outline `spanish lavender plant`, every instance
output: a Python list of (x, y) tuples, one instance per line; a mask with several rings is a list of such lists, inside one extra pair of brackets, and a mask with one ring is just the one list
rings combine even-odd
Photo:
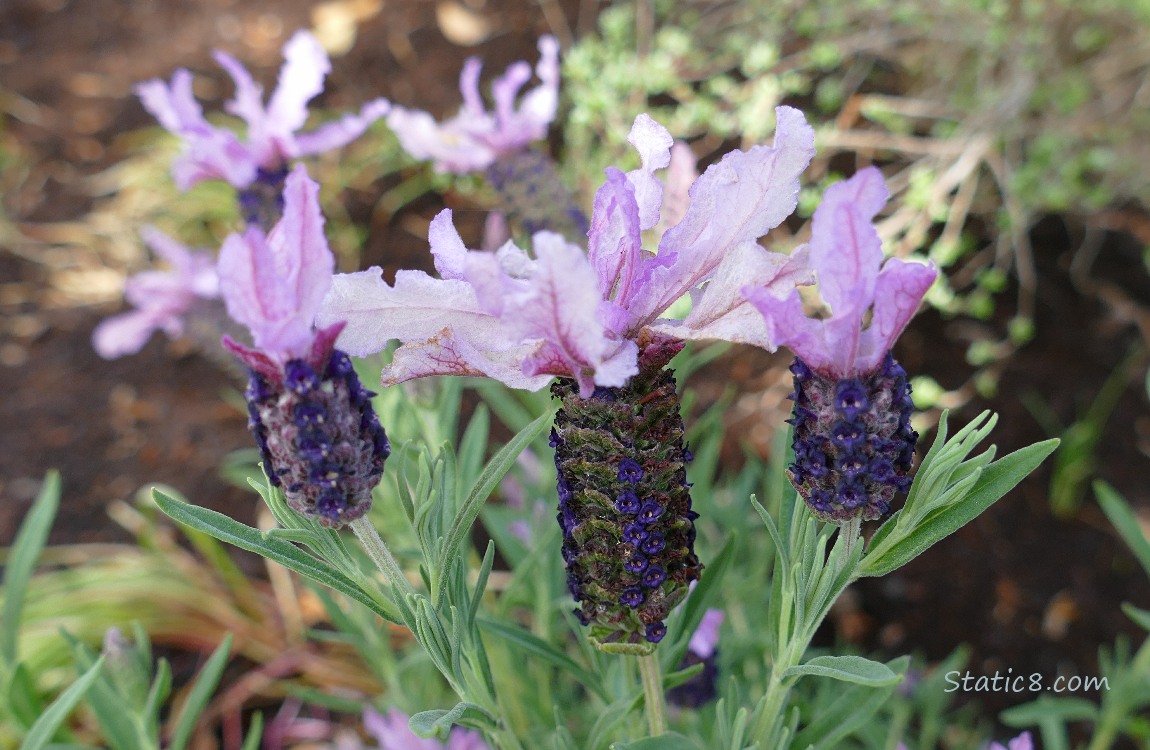
[(333, 346), (342, 326), (339, 322), (317, 331), (311, 322), (331, 282), (334, 260), (323, 233), (323, 219), (318, 202), (318, 188), (300, 164), (285, 179), (284, 216), (268, 235), (255, 225), (226, 239), (219, 256), (220, 287), (230, 315), (251, 330), (255, 347), (249, 348), (226, 336), (223, 343), (249, 368), (249, 384), (245, 393), (250, 417), (249, 426), (259, 446), (269, 483), (282, 488), (289, 506), (329, 527), (339, 527), (364, 515), (370, 509), (372, 489), (378, 484), (391, 446), (370, 404), (371, 393), (362, 387), (347, 355)]
[(146, 244), (169, 265), (169, 270), (147, 270), (133, 276), (125, 286), (125, 298), (135, 309), (106, 319), (95, 327), (92, 337), (93, 347), (102, 358), (111, 359), (138, 352), (155, 331), (162, 330), (171, 338), (177, 338), (185, 332), (185, 316), (197, 308), (219, 298), (219, 281), (213, 256), (205, 251), (193, 251), (155, 228), (146, 227), (140, 232)]
[(428, 112), (393, 106), (386, 119), (405, 150), (417, 159), (431, 161), (436, 171), (458, 174), (481, 173), (500, 196), (500, 210), (519, 222), (528, 234), (543, 230), (555, 231), (573, 239), (587, 232), (587, 218), (562, 181), (551, 158), (531, 145), (544, 139), (557, 111), (559, 79), (558, 41), (552, 35), (539, 38), (540, 59), (534, 70), (541, 83), (524, 94), (516, 105), (519, 90), (531, 79), (531, 68), (524, 60), (513, 63), (492, 85), (495, 112), (487, 111), (478, 88), (482, 64), (477, 57), (468, 58), (459, 76), (464, 105), (457, 115), (439, 124)]
[[(885, 203), (888, 195), (879, 169), (872, 167), (828, 188), (813, 218), (810, 255), (821, 295), (831, 308), (830, 318), (806, 318), (797, 289), (783, 300), (763, 289), (747, 288), (747, 297), (764, 315), (771, 340), (788, 347), (797, 355), (791, 369), (794, 376), (793, 448), (796, 457), (787, 475), (814, 514), (823, 521), (837, 524), (883, 517), (895, 492), (907, 489), (917, 434), (909, 425), (913, 404), (905, 372), (889, 353), (895, 340), (907, 325), (937, 274), (935, 267), (893, 258), (884, 261), (879, 235), (870, 222)], [(869, 313), (869, 327), (862, 326)]]
[[(692, 185), (689, 205), (678, 224), (665, 231), (656, 254), (644, 252), (640, 233), (658, 225), (664, 185), (653, 173), (669, 165), (672, 137), (646, 115), (637, 117), (629, 138), (642, 157), (642, 167), (626, 174), (612, 167), (595, 199), (587, 252), (549, 231), (534, 235), (535, 259), (508, 242), (496, 254), (466, 250), (446, 210), (433, 221), (429, 238), (440, 280), (420, 272), (400, 271), (393, 287), (381, 281), (379, 268), (338, 277), (317, 321), (347, 320), (340, 344), (360, 356), (380, 350), (393, 338), (403, 342), (382, 378), (388, 385), (431, 374), (488, 375), (514, 387), (538, 389), (559, 375), (551, 393), (562, 402), (551, 438), (558, 472), (559, 516), (570, 591), (580, 604), (579, 617), (599, 644), (658, 642), (666, 634), (663, 620), (701, 570), (693, 549), (695, 534), (685, 466), (689, 461), (673, 374), (663, 368), (688, 338), (752, 340), (770, 347), (762, 321), (738, 294), (738, 288), (752, 279), (782, 296), (805, 275), (803, 260), (765, 251), (754, 241), (795, 209), (799, 174), (813, 156), (813, 133), (798, 110), (781, 107), (775, 146), (730, 153)], [(696, 298), (693, 313), (681, 322), (659, 318), (688, 290)]]
[(167, 129), (182, 138), (185, 151), (174, 161), (171, 174), (182, 191), (205, 179), (223, 179), (240, 190), (240, 205), (245, 220), (269, 231), (283, 210), (282, 193), (291, 160), (342, 147), (358, 137), (375, 121), (387, 114), (389, 103), (380, 97), (364, 105), (358, 114), (350, 114), (307, 133), (300, 133), (308, 117), (306, 103), (323, 91), (323, 80), (331, 69), (329, 58), (315, 37), (307, 31), (297, 31), (283, 47), (284, 61), (276, 88), (265, 106), (262, 88), (235, 58), (217, 49), (213, 57), (232, 77), (236, 88), (235, 97), (224, 106), (227, 112), (243, 119), (247, 127), (247, 140), (241, 141), (232, 131), (210, 125), (193, 95), (191, 72), (178, 68), (169, 85), (157, 78), (138, 85), (135, 90), (144, 106)]

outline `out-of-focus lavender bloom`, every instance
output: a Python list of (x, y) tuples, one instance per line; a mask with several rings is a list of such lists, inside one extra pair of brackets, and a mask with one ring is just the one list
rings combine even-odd
[(725, 617), (724, 611), (712, 608), (708, 608), (705, 612), (696, 630), (692, 635), (688, 645), (689, 651), (702, 659), (707, 659), (715, 653), (718, 643), (720, 629)]
[(491, 85), (495, 108), (493, 112), (487, 111), (479, 90), (479, 81), (482, 64), (475, 56), (466, 60), (459, 83), (465, 105), (456, 116), (439, 124), (428, 112), (393, 106), (386, 119), (406, 150), (417, 159), (432, 161), (437, 171), (461, 174), (484, 170), (502, 156), (522, 149), (532, 142), (543, 139), (557, 110), (559, 81), (558, 42), (553, 36), (544, 36), (539, 41), (540, 59), (534, 70), (541, 82), (516, 101), (520, 89), (531, 79), (531, 67), (523, 60), (513, 64)]
[[(383, 377), (388, 384), (433, 374), (487, 375), (514, 387), (538, 390), (556, 376), (574, 378), (584, 399), (598, 387), (620, 387), (640, 370), (640, 356), (666, 361), (688, 338), (753, 342), (774, 349), (762, 319), (738, 292), (749, 283), (781, 298), (807, 276), (805, 253), (791, 256), (766, 251), (755, 241), (792, 212), (797, 202), (798, 177), (813, 155), (813, 131), (798, 110), (780, 106), (775, 146), (732, 152), (694, 181), (683, 219), (664, 233), (655, 254), (643, 250), (641, 233), (658, 225), (665, 190), (654, 172), (670, 164), (671, 135), (647, 115), (637, 117), (629, 139), (641, 155), (643, 166), (626, 174), (612, 167), (596, 196), (586, 251), (551, 232), (534, 235), (534, 259), (510, 242), (494, 253), (467, 250), (453, 226), (450, 211), (443, 211), (431, 224), (430, 241), (440, 279), (415, 271), (399, 271), (394, 287), (383, 282), (379, 268), (337, 277), (317, 320), (321, 325), (344, 319), (348, 321), (339, 344), (356, 355), (380, 352), (392, 338), (404, 342)], [(685, 320), (660, 318), (673, 303), (689, 291), (695, 304)]]
[(1029, 732), (1025, 732), (1007, 742), (1006, 746), (996, 742), (991, 743), (988, 750), (1034, 750), (1033, 738)]
[(887, 512), (894, 493), (907, 488), (917, 434), (909, 425), (913, 404), (905, 372), (889, 353), (894, 341), (911, 319), (937, 274), (935, 267), (894, 258), (884, 261), (880, 237), (871, 222), (889, 196), (878, 169), (866, 168), (848, 180), (829, 187), (813, 218), (809, 255), (823, 300), (831, 307), (829, 318), (807, 318), (797, 289), (784, 298), (751, 284), (743, 292), (764, 317), (770, 340), (788, 346), (797, 356), (791, 367), (794, 378), (793, 444), (796, 460), (787, 474), (816, 517), (838, 525), (856, 518), (873, 521)]
[(93, 345), (98, 354), (106, 359), (113, 359), (140, 351), (155, 330), (163, 330), (170, 338), (177, 338), (184, 333), (184, 318), (198, 303), (220, 297), (219, 282), (213, 255), (204, 251), (193, 251), (153, 227), (145, 227), (141, 232), (144, 241), (170, 268), (166, 270), (146, 270), (135, 275), (125, 284), (125, 297), (136, 309), (106, 319), (95, 328), (92, 339)]
[(708, 608), (688, 643), (688, 650), (678, 668), (684, 669), (697, 664), (703, 664), (703, 670), (686, 682), (669, 691), (667, 697), (670, 702), (676, 705), (688, 707), (698, 707), (713, 699), (717, 693), (718, 670), (717, 665), (717, 652), (720, 628), (725, 617), (723, 610)]
[(226, 104), (226, 111), (245, 120), (248, 136), (243, 142), (231, 131), (210, 125), (192, 91), (192, 74), (183, 68), (176, 71), (170, 84), (156, 78), (135, 87), (145, 108), (166, 128), (183, 139), (185, 150), (173, 165), (173, 176), (179, 189), (186, 189), (204, 179), (222, 179), (243, 190), (260, 179), (283, 181), (289, 160), (341, 147), (360, 136), (373, 122), (386, 114), (390, 104), (382, 98), (367, 103), (358, 114), (350, 114), (307, 133), (299, 133), (308, 118), (307, 103), (322, 91), (324, 80), (332, 65), (316, 37), (306, 31), (295, 32), (283, 48), (285, 61), (275, 90), (265, 106), (262, 88), (235, 58), (219, 50), (213, 56), (235, 81), (235, 97)]
[(218, 261), (221, 288), (230, 316), (250, 329), (255, 347), (246, 347), (225, 336), (224, 343), (251, 371), (246, 393), (251, 429), (259, 446), (270, 483), (282, 487), (288, 504), (294, 509), (329, 527), (337, 527), (363, 516), (370, 507), (372, 490), (378, 483), (391, 446), (369, 403), (373, 394), (362, 387), (347, 355), (333, 347), (343, 323), (338, 322), (317, 331), (311, 323), (331, 282), (335, 261), (325, 239), (316, 183), (309, 179), (303, 166), (298, 164), (285, 181), (283, 216), (268, 235), (255, 225), (226, 239)]
[(369, 707), (364, 710), (364, 729), (379, 742), (379, 750), (488, 750), (488, 746), (477, 731), (457, 727), (453, 728), (446, 743), (433, 739), (423, 739), (414, 734), (409, 727), (409, 717), (397, 709), (391, 708), (385, 716)]

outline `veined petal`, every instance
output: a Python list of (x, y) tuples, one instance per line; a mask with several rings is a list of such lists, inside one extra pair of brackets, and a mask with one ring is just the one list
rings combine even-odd
[(862, 170), (849, 179), (828, 187), (812, 219), (812, 234), (810, 243), (811, 261), (817, 272), (820, 294), (831, 309), (833, 318), (848, 316), (854, 317), (856, 330), (861, 324), (861, 316), (874, 298), (876, 277), (883, 258), (880, 238), (871, 221), (885, 203), (888, 194), (879, 169), (871, 167)]
[(390, 340), (415, 343), (428, 341), (447, 328), (458, 338), (470, 340), (480, 349), (499, 350), (509, 348), (514, 343), (503, 331), (499, 318), (483, 311), (472, 287), (464, 281), (452, 279), (437, 279), (418, 271), (398, 271), (394, 287), (383, 281), (381, 268), (374, 267), (365, 271), (334, 275), (332, 286), (316, 319), (317, 326), (326, 326), (343, 320), (348, 324), (339, 337), (339, 347), (354, 356), (366, 356), (382, 351)]
[(799, 292), (794, 289), (785, 299), (780, 299), (764, 288), (747, 287), (743, 291), (744, 296), (764, 316), (768, 339), (776, 346), (786, 346), (813, 369), (824, 369), (830, 367), (834, 353), (829, 350), (825, 340), (822, 321), (806, 317)]
[(681, 221), (689, 205), (689, 189), (698, 176), (695, 156), (688, 144), (680, 141), (671, 146), (670, 161), (666, 175), (666, 183), (660, 215), (661, 234)]
[(286, 179), (284, 189), (284, 215), (269, 237), (268, 244), (275, 250), (281, 276), (292, 289), (297, 316), (310, 322), (314, 318), (330, 286), (334, 267), (334, 256), (330, 250), (323, 231), (324, 219), (319, 203), (319, 185), (309, 178), (303, 165), (297, 165)]
[(924, 296), (937, 277), (937, 269), (933, 266), (890, 257), (886, 262), (876, 278), (875, 299), (871, 323), (868, 329), (863, 332), (855, 367), (859, 372), (869, 372), (877, 367), (916, 312)]
[(588, 236), (588, 257), (597, 274), (601, 299), (614, 299), (618, 305), (625, 307), (633, 292), (632, 283), (642, 257), (639, 210), (634, 193), (633, 183), (618, 169), (610, 167), (606, 170), (607, 180), (596, 193)]
[(774, 352), (778, 343), (771, 340), (763, 316), (742, 294), (743, 288), (750, 286), (764, 291), (780, 300), (788, 296), (797, 284), (809, 283), (811, 277), (805, 248), (801, 248), (790, 256), (765, 250), (754, 241), (739, 244), (722, 261), (712, 278), (700, 289), (692, 291), (693, 306), (684, 320), (657, 319), (648, 329), (685, 340), (718, 340), (751, 344)]
[(659, 255), (648, 259), (632, 308), (641, 326), (653, 321), (686, 291), (701, 284), (712, 274), (726, 254), (739, 243), (755, 240), (783, 221), (796, 207), (799, 188), (799, 176), (814, 155), (814, 133), (799, 110), (778, 106), (775, 146), (755, 146), (747, 151), (733, 151), (706, 170), (689, 190), (690, 204), (681, 222), (667, 231), (660, 244)]
[(627, 173), (628, 178), (635, 189), (635, 197), (639, 208), (640, 228), (644, 230), (652, 228), (658, 223), (660, 210), (663, 198), (663, 184), (654, 174), (655, 170), (667, 167), (670, 162), (670, 151), (674, 141), (669, 131), (645, 113), (637, 116), (627, 139), (639, 153), (641, 160), (640, 168)]
[(487, 376), (513, 388), (535, 391), (546, 386), (553, 379), (550, 374), (526, 375), (521, 364), (540, 346), (539, 342), (514, 344), (505, 349), (483, 350), (451, 328), (445, 328), (427, 341), (407, 343), (397, 349), (390, 364), (383, 371), (381, 377), (384, 386), (432, 375)]
[(378, 98), (364, 105), (358, 114), (347, 114), (336, 121), (325, 124), (308, 133), (297, 134), (295, 138), (297, 155), (303, 156), (316, 154), (343, 147), (363, 134), (373, 123), (387, 114), (390, 108), (389, 100)]
[(291, 37), (283, 48), (285, 62), (280, 71), (277, 86), (271, 97), (267, 112), (269, 118), (278, 133), (293, 133), (301, 128), (307, 120), (307, 102), (322, 92), (324, 79), (331, 69), (329, 58), (317, 39), (309, 31), (299, 30)]
[[(594, 390), (597, 369), (618, 355), (619, 341), (611, 337), (598, 314), (602, 299), (599, 292), (597, 275), (580, 248), (567, 242), (558, 234), (540, 231), (533, 239), (537, 261), (529, 282), (530, 290), (511, 302), (504, 317), (512, 334), (524, 340), (535, 338), (542, 339), (546, 344), (531, 360), (526, 370), (531, 374), (545, 372), (570, 375), (579, 381), (581, 393), (586, 397)], [(613, 369), (627, 370), (626, 363)]]

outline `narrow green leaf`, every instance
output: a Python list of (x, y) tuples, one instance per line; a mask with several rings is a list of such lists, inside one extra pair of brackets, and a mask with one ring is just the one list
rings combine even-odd
[(484, 594), (494, 560), (495, 546), (494, 542), (489, 540), (480, 568), (474, 589), (470, 598), (466, 625), (470, 629), (474, 627), (474, 621)]
[(11, 673), (8, 681), (0, 695), (7, 696), (12, 715), (21, 725), (25, 729), (31, 726), (43, 711), (44, 707), (26, 667), (23, 663), (17, 663)]
[(1034, 701), (1007, 709), (998, 715), (1005, 725), (1015, 727), (1024, 727), (1039, 724), (1050, 718), (1056, 718), (1061, 722), (1086, 721), (1095, 721), (1099, 710), (1097, 706), (1088, 700), (1080, 698), (1043, 696)]
[(292, 570), (312, 580), (330, 587), (367, 607), (389, 621), (399, 623), (397, 615), (379, 601), (370, 596), (358, 585), (345, 575), (286, 541), (265, 535), (258, 530), (236, 521), (227, 516), (208, 509), (175, 500), (155, 490), (153, 494), (159, 508), (176, 521), (194, 529), (205, 532), (220, 540), (245, 550), (259, 554)]
[(0, 612), (0, 661), (11, 669), (15, 664), (21, 613), (28, 584), (45, 543), (59, 506), (60, 492), (60, 478), (58, 472), (52, 470), (46, 474), (39, 494), (23, 520), (9, 555), (4, 575), (4, 599)]
[(193, 684), (190, 692), (176, 720), (168, 750), (184, 750), (197, 722), (219, 683), (228, 661), (233, 639), (230, 632), (208, 659)]
[(100, 673), (104, 664), (102, 656), (94, 665), (54, 700), (32, 726), (20, 746), (20, 750), (42, 750), (48, 743), (70, 713), (84, 696)]
[(413, 733), (424, 739), (436, 737), (445, 741), (453, 725), (465, 719), (469, 719), (487, 724), (494, 722), (494, 718), (480, 706), (467, 702), (459, 702), (451, 710), (436, 709), (419, 712), (411, 716), (409, 720), (409, 727)]
[[(86, 699), (95, 714), (105, 740), (112, 750), (134, 750), (141, 745), (141, 728), (134, 714), (134, 709), (120, 693), (107, 673), (101, 673), (86, 693)], [(78, 669), (82, 672), (89, 670), (96, 663), (97, 658), (90, 648), (70, 635), (65, 634), (72, 646), (74, 659)]]
[(263, 717), (262, 712), (257, 711), (252, 716), (248, 731), (242, 746), (241, 750), (259, 750), (260, 744), (263, 737)]
[(552, 420), (551, 414), (544, 414), (535, 420), (520, 432), (498, 451), (483, 469), (469, 493), (461, 509), (454, 519), (446, 536), (441, 557), (438, 563), (440, 570), (448, 570), (459, 553), (463, 541), (468, 535), (476, 517), (489, 496), (522, 452), (543, 430)]
[(610, 750), (699, 750), (700, 746), (688, 738), (680, 734), (672, 732), (653, 737), (627, 742), (613, 743)]
[(149, 723), (148, 730), (158, 736), (159, 726), (159, 713), (170, 693), (172, 681), (170, 665), (166, 659), (161, 658), (157, 663), (155, 676), (149, 690), (143, 710), (142, 717)]
[(1123, 603), (1121, 606), (1123, 612), (1142, 628), (1150, 632), (1150, 611), (1142, 609), (1128, 603)]
[(817, 656), (803, 664), (792, 667), (782, 673), (784, 679), (796, 676), (822, 676), (845, 682), (877, 687), (895, 684), (901, 677), (885, 664), (854, 655), (838, 656)]
[(557, 668), (565, 671), (598, 696), (605, 703), (610, 703), (611, 697), (601, 682), (599, 676), (581, 666), (559, 649), (520, 627), (489, 619), (476, 618), (481, 630), (504, 639), (518, 650), (536, 656)]
[(1093, 487), (1099, 503), (1109, 520), (1135, 555), (1148, 577), (1150, 577), (1150, 541), (1142, 530), (1141, 525), (1128, 504), (1114, 488), (1105, 482), (1099, 480), (1094, 483)]
[[(821, 707), (816, 716), (794, 735), (794, 739), (789, 744), (790, 748), (805, 750), (810, 747), (834, 748), (839, 746), (840, 741), (870, 721), (872, 716), (884, 705), (897, 688), (896, 683), (877, 687), (859, 684), (846, 686), (835, 691), (835, 698), (829, 706)], [(899, 657), (885, 666), (900, 678), (905, 673), (910, 661), (909, 657)]]
[(1018, 450), (983, 468), (978, 480), (967, 496), (927, 519), (920, 525), (908, 531), (907, 536), (891, 545), (879, 555), (868, 554), (861, 561), (857, 571), (860, 577), (881, 576), (903, 566), (939, 541), (953, 533), (976, 517), (1015, 486), (1041, 463), (1059, 444), (1058, 439), (1051, 439)]

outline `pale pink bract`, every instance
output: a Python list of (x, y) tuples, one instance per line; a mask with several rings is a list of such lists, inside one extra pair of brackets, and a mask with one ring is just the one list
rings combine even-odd
[[(655, 253), (644, 250), (642, 233), (659, 225), (664, 189), (655, 172), (670, 165), (671, 135), (647, 115), (637, 117), (629, 139), (641, 156), (642, 166), (628, 173), (608, 167), (606, 181), (595, 196), (587, 252), (555, 233), (539, 232), (533, 238), (534, 258), (510, 242), (493, 253), (466, 249), (446, 210), (432, 221), (429, 237), (439, 279), (419, 271), (400, 271), (393, 286), (382, 281), (380, 268), (336, 277), (316, 324), (348, 322), (338, 342), (348, 352), (362, 356), (382, 350), (392, 338), (403, 342), (384, 374), (385, 385), (435, 374), (486, 375), (518, 388), (540, 389), (554, 376), (574, 377), (584, 398), (600, 387), (622, 387), (638, 370), (642, 351), (679, 348), (688, 338), (746, 341), (773, 348), (763, 320), (738, 292), (746, 283), (762, 287), (781, 298), (809, 276), (804, 255), (790, 256), (766, 251), (756, 241), (795, 210), (800, 174), (813, 156), (813, 131), (797, 109), (779, 107), (775, 145), (731, 152), (694, 181), (679, 222), (665, 231)], [(687, 292), (693, 297), (693, 310), (683, 321), (660, 317)]]
[[(743, 292), (764, 317), (769, 338), (776, 344), (788, 346), (809, 368), (835, 380), (874, 372), (917, 310), (921, 300), (938, 275), (934, 266), (896, 258), (884, 259), (879, 234), (871, 222), (889, 196), (879, 169), (869, 166), (848, 180), (829, 186), (813, 218), (809, 254), (822, 299), (830, 307), (830, 316), (823, 319), (807, 318), (797, 289), (784, 298), (755, 284), (746, 284)], [(864, 329), (864, 319), (869, 310), (872, 319)]]
[(153, 227), (146, 227), (140, 232), (145, 242), (170, 267), (166, 270), (149, 270), (138, 273), (126, 282), (124, 296), (135, 309), (106, 319), (96, 326), (92, 336), (93, 347), (102, 358), (111, 359), (138, 352), (156, 330), (162, 330), (173, 339), (183, 334), (185, 317), (199, 301), (219, 298), (219, 282), (213, 256), (205, 251), (193, 251)]
[(365, 104), (358, 114), (350, 114), (307, 133), (298, 133), (308, 119), (307, 102), (322, 92), (324, 79), (332, 67), (327, 55), (314, 36), (306, 31), (297, 31), (283, 47), (285, 61), (276, 88), (265, 106), (262, 88), (235, 58), (219, 50), (213, 56), (232, 78), (236, 88), (234, 98), (224, 106), (228, 112), (245, 120), (248, 136), (242, 142), (233, 131), (210, 125), (193, 93), (191, 72), (178, 68), (169, 84), (157, 78), (137, 85), (135, 89), (144, 107), (168, 130), (182, 138), (185, 149), (173, 164), (173, 178), (182, 191), (205, 179), (222, 179), (241, 189), (252, 185), (261, 171), (274, 172), (284, 169), (289, 160), (341, 147), (359, 137), (373, 122), (385, 115), (391, 105), (382, 97)]
[(388, 124), (396, 134), (405, 150), (417, 159), (433, 161), (435, 171), (461, 174), (485, 169), (501, 156), (524, 148), (530, 143), (544, 138), (557, 110), (559, 81), (558, 42), (553, 36), (544, 36), (539, 41), (540, 59), (534, 70), (541, 83), (516, 100), (520, 89), (530, 80), (532, 73), (528, 63), (520, 61), (513, 64), (491, 85), (495, 108), (493, 112), (487, 110), (479, 91), (479, 80), (482, 62), (473, 56), (466, 61), (460, 76), (460, 88), (465, 103), (458, 114), (440, 124), (428, 112), (393, 106), (387, 117)]

